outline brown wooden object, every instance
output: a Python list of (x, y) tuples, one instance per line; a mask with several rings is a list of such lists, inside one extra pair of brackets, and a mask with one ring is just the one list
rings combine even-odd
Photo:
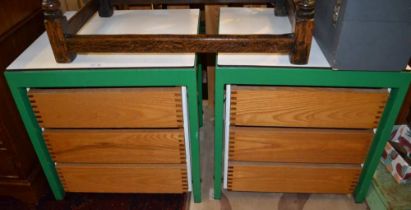
[(57, 0), (43, 0), (43, 4), (44, 16), (45, 20), (44, 22), (45, 26), (49, 39), (56, 61), (60, 63), (67, 63), (72, 61), (76, 57), (76, 53), (68, 51), (68, 46), (65, 39), (69, 27), (67, 19), (62, 13), (60, 9), (60, 2)]
[(293, 24), (294, 38), (294, 42), (293, 47), (290, 54), (290, 62), (294, 64), (307, 64), (309, 56), (311, 47), (311, 42), (313, 34), (314, 28), (315, 1), (316, 0), (302, 0), (296, 1), (292, 0), (288, 0), (289, 9), (288, 13), (290, 18), (290, 20)]
[(372, 130), (353, 130), (331, 129), (314, 129), (292, 128), (273, 128), (241, 127), (230, 127), (230, 139), (229, 160), (242, 161), (288, 162), (293, 163), (353, 163), (363, 163), (364, 159), (367, 154), (373, 135)]
[(361, 171), (361, 166), (346, 165), (300, 164), (265, 164), (243, 163), (235, 163), (231, 162), (228, 173), (228, 190), (241, 191), (268, 192), (287, 192), (310, 193), (352, 193), (358, 181), (358, 177)]
[[(289, 7), (288, 13), (293, 22), (293, 33), (278, 35), (215, 35), (211, 34), (189, 35), (77, 35), (75, 30), (85, 23), (81, 21), (74, 21), (77, 26), (72, 26), (72, 21), (68, 22), (60, 10), (60, 4), (58, 0), (43, 0), (43, 7), (47, 21), (45, 23), (56, 61), (62, 63), (67, 63), (72, 61), (77, 53), (104, 52), (118, 52), (133, 53), (137, 52), (158, 53), (164, 52), (169, 53), (185, 53), (189, 52), (206, 53), (216, 53), (220, 52), (237, 53), (242, 53), (246, 52), (251, 53), (261, 52), (270, 53), (289, 53), (291, 63), (298, 64), (307, 64), (312, 36), (314, 9), (315, 0), (289, 0), (286, 5)], [(156, 3), (156, 0), (151, 1), (147, 0), (142, 1), (138, 0), (98, 0), (98, 10), (101, 17), (108, 17), (112, 15), (113, 9), (112, 5), (141, 4)], [(267, 3), (267, 1), (255, 0), (206, 0), (197, 2), (206, 4), (217, 3)], [(87, 9), (81, 13), (77, 19), (84, 20), (90, 17), (90, 15), (94, 8), (93, 6), (97, 0), (90, 0)], [(164, 4), (197, 3), (186, 0), (173, 0), (165, 2), (162, 1), (158, 3)]]
[(176, 128), (183, 127), (182, 118), (181, 93), (181, 89), (177, 87), (172, 87), (168, 88), (107, 88), (85, 89), (31, 89), (28, 94), (35, 114), (40, 125), (45, 128)]
[(92, 17), (97, 10), (98, 9), (98, 5), (96, 1), (89, 1), (68, 21), (68, 28), (67, 30), (69, 34), (74, 34), (78, 32), (81, 28), (87, 21), (90, 17)]
[(15, 59), (44, 31), (43, 14), (41, 7), (41, 0), (21, 0), (17, 1), (1, 1), (0, 12), (0, 115), (0, 196), (10, 196), (20, 200), (33, 206), (48, 191), (48, 186), (45, 177), (42, 172), (38, 161), (21, 119), (11, 95), (3, 73), (8, 65)]
[(13, 159), (8, 153), (6, 148), (4, 147), (2, 148), (0, 148), (0, 158), (1, 162), (0, 169), (0, 177), (15, 178), (13, 179), (18, 178), (18, 176), (19, 174), (17, 169), (14, 164)]
[(386, 89), (356, 89), (334, 88), (317, 88), (295, 87), (262, 87), (240, 86), (233, 86), (232, 89), (231, 99), (232, 103), (231, 108), (231, 125), (256, 126), (306, 127), (329, 128), (373, 128), (377, 127), (383, 110), (387, 101), (389, 93)]
[(188, 4), (179, 4), (175, 5), (167, 5), (167, 9), (190, 9), (190, 5)]
[[(217, 5), (208, 4), (210, 5), (205, 5), (204, 10), (205, 20), (206, 34), (218, 34), (219, 16), (219, 12), (221, 7), (225, 7), (228, 5), (215, 4)], [(206, 58), (207, 80), (208, 92), (207, 97), (208, 95), (208, 104), (210, 108), (214, 109), (214, 97), (215, 75), (215, 69), (216, 61), (215, 54), (208, 54)]]
[(131, 53), (135, 52), (158, 53), (184, 53), (188, 52), (209, 53), (223, 52), (230, 53), (241, 51), (242, 52), (262, 52), (260, 51), (275, 53), (287, 53), (292, 48), (293, 40), (290, 34), (282, 35), (213, 35), (209, 34), (189, 35), (173, 35), (168, 35), (75, 35), (66, 39), (70, 51), (80, 52), (84, 53), (89, 52), (122, 52)]
[(52, 157), (55, 162), (84, 163), (185, 163), (185, 150), (183, 129), (151, 129), (147, 130), (143, 129), (87, 129), (46, 129), (43, 135)]
[(101, 164), (57, 164), (57, 170), (61, 181), (66, 192), (78, 192), (131, 193), (179, 193), (186, 192), (188, 188), (187, 183), (187, 172), (184, 164), (123, 164), (119, 165)]

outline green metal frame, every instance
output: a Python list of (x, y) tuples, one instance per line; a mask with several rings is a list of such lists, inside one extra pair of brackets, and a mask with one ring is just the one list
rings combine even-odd
[(203, 98), (202, 89), (202, 65), (200, 64), (198, 64), (197, 71), (197, 79), (198, 97), (198, 104), (199, 110), (198, 108), (199, 116), (199, 127), (202, 127), (203, 125), (203, 107), (202, 102)]
[(390, 136), (391, 131), (408, 90), (411, 79), (411, 73), (403, 72), (352, 71), (337, 71), (329, 69), (265, 67), (221, 67), (217, 66), (215, 80), (215, 137), (214, 160), (214, 195), (215, 199), (221, 199), (222, 168), (223, 164), (224, 114), (224, 93), (225, 85), (229, 84), (252, 85), (302, 86), (333, 87), (352, 87), (375, 88), (391, 88), (390, 95), (370, 148), (368, 155), (364, 163), (363, 169), (354, 193), (355, 202), (363, 202), (365, 198), (385, 145)]
[(199, 118), (199, 98), (201, 95), (201, 85), (198, 85), (197, 81), (201, 81), (201, 75), (195, 67), (189, 68), (164, 68), (142, 69), (90, 69), (60, 70), (6, 71), (5, 75), (16, 104), (22, 119), (53, 193), (56, 199), (60, 200), (64, 198), (64, 190), (59, 179), (53, 162), (48, 151), (42, 136), (42, 132), (33, 113), (27, 94), (26, 88), (59, 88), (82, 87), (130, 87), (149, 86), (153, 87), (158, 86), (186, 86), (187, 90), (189, 118), (189, 128), (191, 144), (191, 154), (192, 190), (195, 202), (201, 202), (201, 185), (199, 133), (199, 127), (201, 116)]

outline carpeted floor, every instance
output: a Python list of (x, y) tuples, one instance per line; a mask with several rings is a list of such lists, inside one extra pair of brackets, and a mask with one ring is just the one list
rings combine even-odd
[(50, 194), (41, 200), (37, 207), (28, 206), (14, 199), (6, 198), (0, 198), (0, 210), (26, 210), (30, 209), (43, 210), (160, 210), (184, 210), (188, 209), (189, 201), (188, 201), (190, 194), (100, 194), (78, 193), (67, 193), (63, 201), (55, 201)]

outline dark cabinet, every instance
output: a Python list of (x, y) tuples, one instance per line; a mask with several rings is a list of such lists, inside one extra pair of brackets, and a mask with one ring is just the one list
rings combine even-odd
[(47, 191), (48, 187), (38, 161), (17, 111), (4, 77), (4, 71), (9, 64), (31, 43), (44, 31), (41, 7), (41, 0), (22, 0), (18, 1), (2, 1), (0, 9), (0, 114), (0, 196), (11, 196), (28, 203), (37, 203), (39, 198)]

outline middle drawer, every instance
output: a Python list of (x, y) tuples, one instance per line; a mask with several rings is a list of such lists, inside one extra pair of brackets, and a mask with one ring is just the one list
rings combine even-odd
[(229, 160), (242, 161), (286, 162), (301, 163), (362, 163), (366, 157), (373, 134), (372, 130), (330, 129), (313, 129), (291, 128), (241, 127), (230, 126), (229, 155)]
[(185, 153), (184, 134), (183, 129), (46, 129), (43, 134), (50, 153), (55, 162), (78, 163), (185, 163), (186, 158)]

